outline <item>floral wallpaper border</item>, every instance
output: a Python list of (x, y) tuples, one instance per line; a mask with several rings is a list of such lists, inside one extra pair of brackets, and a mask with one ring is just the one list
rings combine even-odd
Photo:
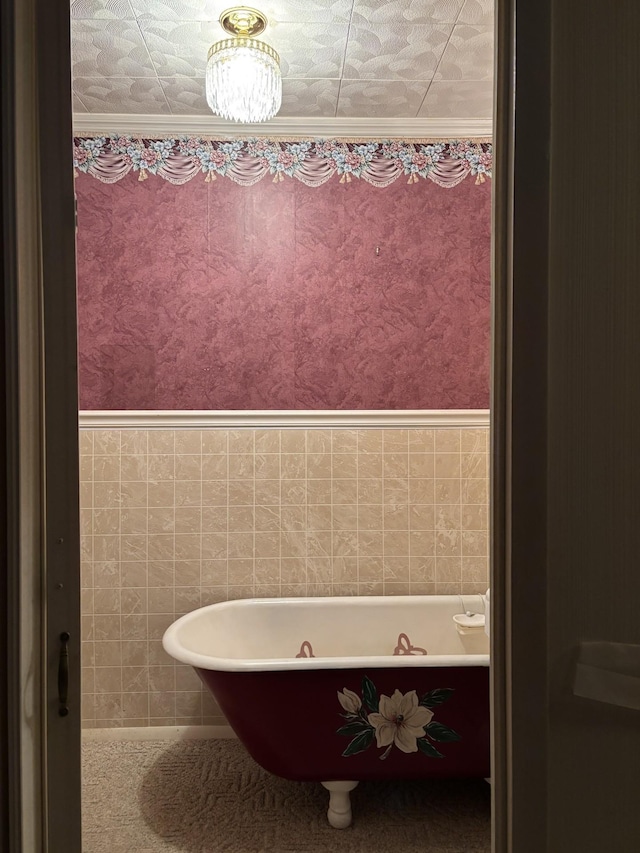
[(480, 185), (492, 176), (492, 144), (488, 141), (461, 140), (413, 142), (393, 140), (354, 142), (332, 139), (305, 140), (288, 142), (264, 138), (218, 140), (187, 136), (175, 138), (150, 139), (114, 134), (110, 136), (74, 137), (74, 168), (76, 176), (81, 173), (89, 174), (105, 183), (116, 183), (131, 171), (139, 172), (138, 181), (144, 181), (152, 174), (177, 185), (183, 184), (202, 174), (207, 183), (224, 176), (243, 186), (251, 186), (269, 175), (275, 183), (294, 177), (310, 187), (320, 186), (336, 175), (343, 184), (359, 178), (377, 187), (384, 187), (404, 176), (409, 186), (427, 178), (443, 188), (452, 188), (470, 175)]

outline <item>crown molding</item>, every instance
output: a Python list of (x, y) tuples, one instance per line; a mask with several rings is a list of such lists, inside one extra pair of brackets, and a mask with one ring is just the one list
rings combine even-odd
[(276, 410), (250, 411), (195, 411), (190, 410), (162, 411), (157, 410), (123, 411), (110, 410), (106, 411), (80, 411), (79, 416), (80, 428), (101, 429), (140, 428), (150, 429), (263, 428), (425, 428), (475, 428), (490, 427), (490, 410), (399, 410), (395, 411), (349, 410), (284, 411)]
[(419, 139), (492, 138), (492, 119), (443, 118), (439, 119), (429, 118), (398, 119), (392, 118), (307, 118), (277, 117), (267, 122), (251, 124), (240, 124), (220, 119), (214, 116), (171, 116), (116, 114), (89, 114), (75, 113), (74, 118), (74, 133), (81, 135), (109, 135), (115, 132), (145, 138), (184, 135), (229, 138), (255, 136), (279, 137), (283, 139), (308, 138), (343, 138), (356, 140), (398, 138)]

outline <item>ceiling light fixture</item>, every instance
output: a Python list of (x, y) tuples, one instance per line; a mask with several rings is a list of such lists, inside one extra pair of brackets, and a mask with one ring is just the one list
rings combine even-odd
[(209, 107), (217, 115), (234, 121), (248, 123), (265, 121), (273, 117), (280, 108), (282, 96), (282, 85), (278, 54), (272, 47), (253, 37), (263, 32), (267, 24), (265, 16), (252, 8), (238, 7), (223, 12), (220, 18), (220, 24), (231, 37), (214, 43), (209, 51), (206, 72), (206, 96)]

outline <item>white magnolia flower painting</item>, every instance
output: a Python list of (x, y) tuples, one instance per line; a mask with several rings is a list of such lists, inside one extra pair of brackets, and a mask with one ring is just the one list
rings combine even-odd
[(460, 737), (454, 730), (434, 720), (434, 708), (446, 702), (454, 691), (449, 688), (441, 688), (430, 691), (420, 698), (414, 689), (404, 694), (397, 688), (392, 695), (378, 694), (374, 684), (366, 675), (362, 682), (362, 698), (355, 692), (347, 688), (337, 694), (339, 702), (344, 711), (345, 723), (336, 733), (353, 738), (341, 755), (346, 757), (362, 752), (370, 747), (375, 740), (377, 747), (385, 750), (379, 759), (386, 759), (394, 746), (403, 753), (421, 753), (434, 758), (445, 757), (433, 743), (460, 741)]
[(378, 747), (386, 747), (397, 746), (402, 752), (409, 753), (418, 751), (417, 740), (425, 735), (425, 728), (434, 716), (433, 711), (420, 705), (415, 689), (404, 695), (397, 688), (391, 697), (380, 695), (379, 712), (368, 714), (368, 722), (375, 727), (376, 742)]

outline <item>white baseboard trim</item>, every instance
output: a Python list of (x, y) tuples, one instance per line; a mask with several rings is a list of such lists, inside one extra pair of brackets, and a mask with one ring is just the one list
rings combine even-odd
[(230, 726), (204, 725), (202, 726), (161, 726), (139, 727), (97, 728), (82, 729), (82, 742), (142, 741), (177, 741), (193, 739), (233, 739), (237, 737)]

